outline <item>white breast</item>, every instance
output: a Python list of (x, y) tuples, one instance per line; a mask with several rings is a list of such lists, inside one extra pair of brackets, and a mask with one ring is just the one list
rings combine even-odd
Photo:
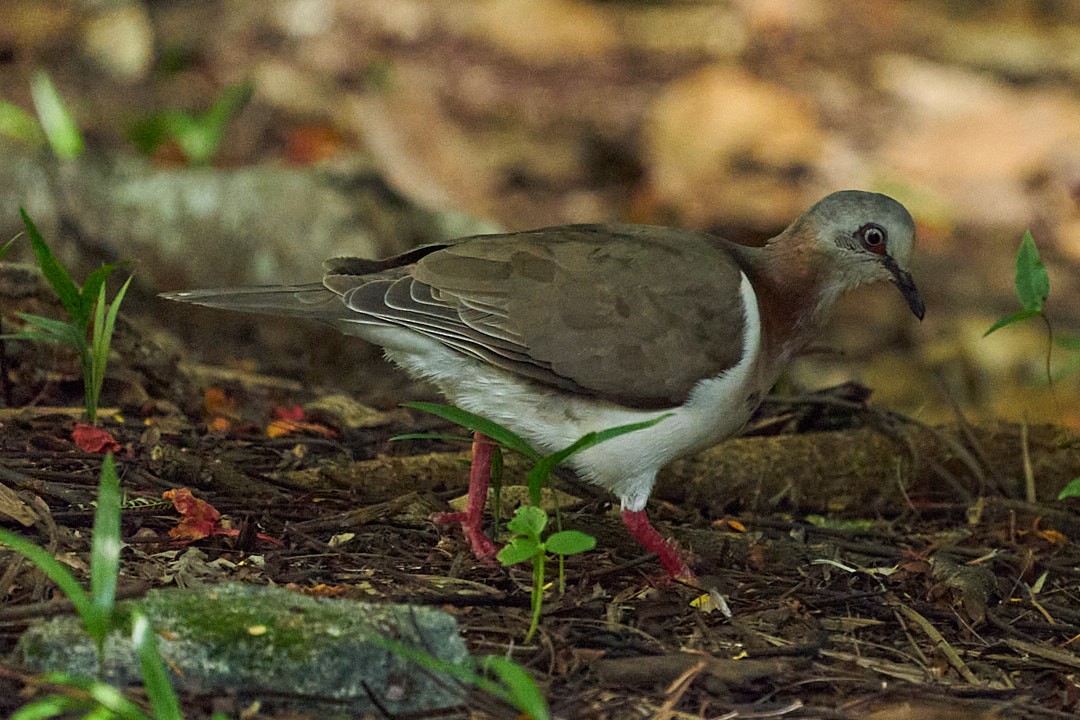
[(757, 388), (755, 366), (761, 346), (761, 326), (756, 294), (744, 273), (739, 291), (745, 309), (741, 361), (718, 376), (699, 381), (683, 405), (664, 410), (638, 410), (534, 384), (454, 351), (429, 338), (402, 329), (367, 326), (358, 334), (385, 347), (387, 356), (415, 376), (432, 380), (456, 405), (500, 423), (527, 439), (543, 452), (554, 452), (571, 444), (586, 433), (670, 415), (651, 427), (614, 438), (577, 454), (568, 461), (585, 478), (618, 494), (625, 509), (639, 510), (644, 507), (659, 469), (675, 458), (698, 451), (738, 432), (754, 410), (750, 397), (768, 388)]

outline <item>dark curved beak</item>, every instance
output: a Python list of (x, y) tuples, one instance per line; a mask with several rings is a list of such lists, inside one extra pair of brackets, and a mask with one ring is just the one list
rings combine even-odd
[(911, 273), (900, 269), (892, 258), (887, 258), (885, 264), (887, 269), (892, 273), (894, 281), (913, 313), (921, 322), (925, 313), (925, 306), (920, 294), (913, 280)]

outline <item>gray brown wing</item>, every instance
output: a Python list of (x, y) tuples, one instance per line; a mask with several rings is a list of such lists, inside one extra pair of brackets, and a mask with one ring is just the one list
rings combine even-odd
[(408, 328), (499, 367), (546, 384), (642, 407), (661, 407), (681, 403), (698, 380), (716, 375), (737, 363), (741, 355), (744, 315), (740, 290), (741, 272), (732, 257), (705, 235), (668, 229), (642, 226), (567, 226), (509, 235), (475, 237), (423, 255), (414, 265), (384, 271), (378, 276), (327, 275), (326, 286), (341, 294), (346, 306), (363, 317)]

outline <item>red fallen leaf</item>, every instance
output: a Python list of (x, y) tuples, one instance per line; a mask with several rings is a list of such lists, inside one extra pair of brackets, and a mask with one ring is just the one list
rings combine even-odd
[(77, 422), (72, 431), (72, 438), (76, 445), (85, 452), (105, 454), (118, 452), (123, 448), (108, 431), (94, 426)]
[(278, 406), (273, 409), (273, 416), (276, 420), (297, 421), (303, 421), (305, 414), (301, 406), (295, 404), (290, 406)]
[(193, 496), (190, 490), (186, 488), (165, 491), (162, 497), (173, 502), (174, 508), (182, 515), (179, 524), (168, 532), (171, 537), (187, 541), (193, 541), (214, 535), (239, 536), (239, 529), (224, 528), (220, 524), (221, 513), (210, 504)]
[(295, 164), (308, 165), (332, 158), (341, 152), (344, 145), (344, 139), (342, 135), (332, 128), (323, 126), (307, 125), (287, 131), (285, 139), (285, 153), (289, 161)]
[(226, 395), (225, 391), (220, 388), (214, 387), (209, 387), (204, 394), (204, 410), (207, 415), (214, 417), (224, 417), (234, 419), (238, 417), (236, 406), (236, 400)]
[[(177, 526), (169, 530), (169, 535), (185, 543), (216, 535), (234, 537), (240, 534), (240, 529), (222, 527), (220, 523), (221, 513), (209, 503), (193, 496), (190, 490), (186, 488), (165, 491), (162, 497), (173, 502), (174, 507), (182, 516)], [(256, 538), (279, 545), (281, 541), (258, 532)]]
[(282, 419), (276, 419), (269, 424), (266, 430), (268, 437), (275, 438), (283, 437), (292, 434), (307, 432), (329, 438), (334, 438), (338, 437), (337, 431), (322, 424)]

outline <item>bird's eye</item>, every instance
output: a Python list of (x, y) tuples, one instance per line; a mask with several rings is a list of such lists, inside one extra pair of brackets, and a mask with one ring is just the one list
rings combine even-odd
[(887, 241), (887, 231), (879, 225), (871, 223), (860, 227), (856, 233), (857, 238), (864, 249), (877, 254), (885, 254)]

